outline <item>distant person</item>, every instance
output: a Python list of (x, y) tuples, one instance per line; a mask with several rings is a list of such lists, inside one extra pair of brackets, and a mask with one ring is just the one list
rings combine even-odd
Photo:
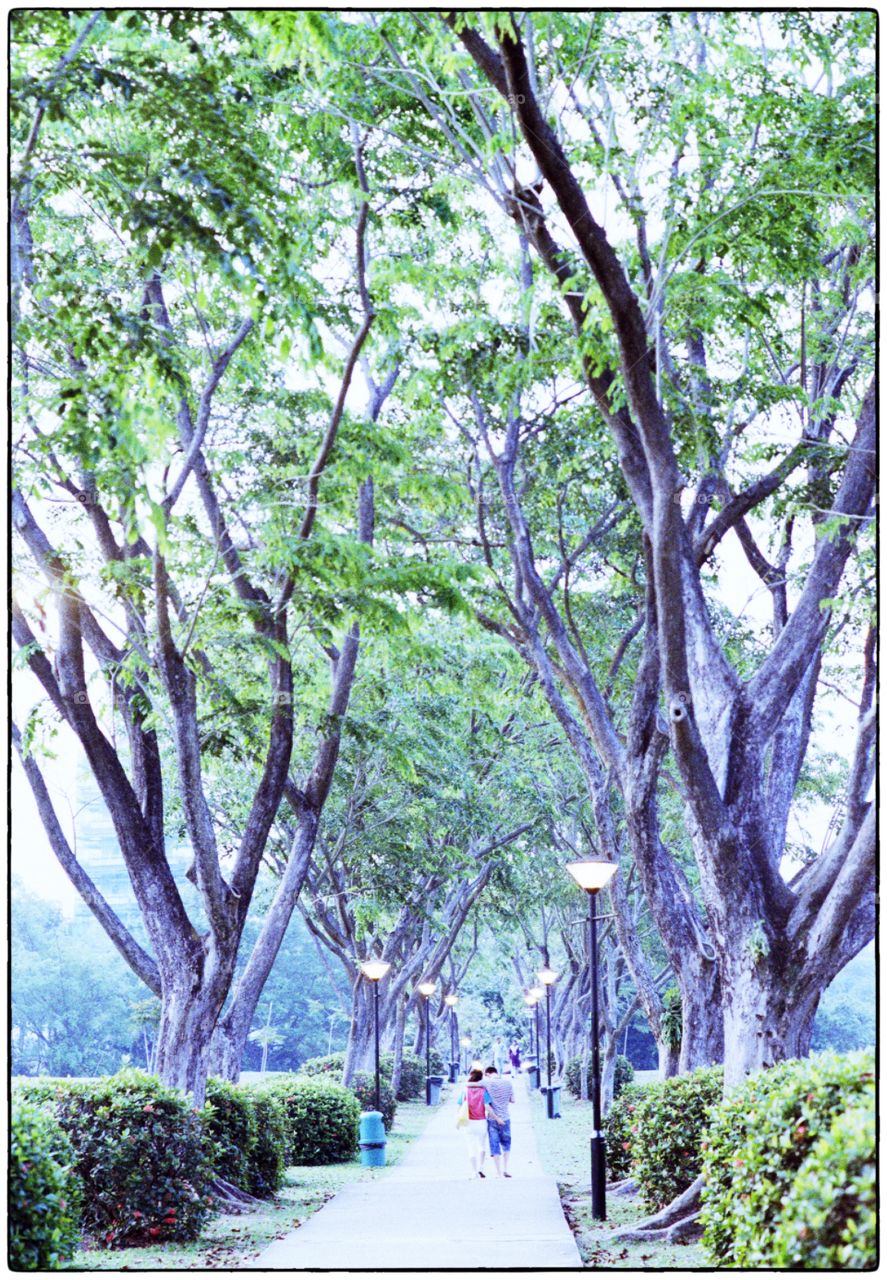
[(519, 1072), (521, 1064), (521, 1058), (520, 1049), (517, 1042), (512, 1042), (509, 1048), (509, 1055), (512, 1071), (515, 1075)]
[(503, 1071), (505, 1058), (505, 1050), (500, 1037), (496, 1037), (493, 1044), (492, 1057), (497, 1073), (501, 1075)]
[(492, 1111), (491, 1097), (484, 1082), (483, 1071), (479, 1068), (472, 1068), (468, 1075), (467, 1082), (457, 1100), (457, 1104), (460, 1108), (467, 1101), (468, 1118), (465, 1130), (468, 1144), (469, 1158), (472, 1170), (471, 1177), (486, 1178), (483, 1167), (487, 1151), (487, 1134), (488, 1116)]
[(512, 1176), (508, 1171), (508, 1161), (511, 1148), (511, 1132), (508, 1108), (514, 1101), (513, 1083), (510, 1079), (502, 1078), (493, 1065), (486, 1069), (484, 1077), (487, 1093), (491, 1101), (491, 1106), (487, 1118), (487, 1134), (491, 1155), (498, 1174), (507, 1178)]

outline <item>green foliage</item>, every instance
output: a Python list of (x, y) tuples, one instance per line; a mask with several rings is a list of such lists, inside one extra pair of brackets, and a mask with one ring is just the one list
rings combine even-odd
[(251, 1156), (258, 1134), (256, 1111), (253, 1099), (248, 1091), (226, 1081), (211, 1078), (207, 1080), (206, 1097), (205, 1127), (214, 1145), (213, 1165), (218, 1175), (244, 1189), (248, 1181)]
[[(614, 1069), (614, 1098), (619, 1096), (624, 1087), (631, 1082), (634, 1076), (634, 1068), (626, 1057), (620, 1054), (616, 1057)], [(568, 1062), (564, 1075), (564, 1083), (567, 1090), (576, 1098), (581, 1098), (582, 1057), (578, 1055)], [(589, 1053), (586, 1073), (588, 1097), (591, 1092), (591, 1056)]]
[[(713, 1109), (704, 1147), (703, 1244), (714, 1265), (753, 1268), (786, 1265), (775, 1261), (797, 1246), (837, 1258), (843, 1249), (851, 1256), (865, 1253), (871, 1236), (870, 1212), (874, 1210), (867, 1167), (873, 1160), (873, 1149), (865, 1146), (869, 1125), (853, 1118), (837, 1124), (847, 1112), (874, 1111), (874, 1055), (862, 1051), (841, 1056), (828, 1053), (801, 1060), (790, 1060), (755, 1074)], [(783, 1220), (786, 1214), (797, 1224), (805, 1204), (814, 1211), (812, 1180), (818, 1179), (822, 1197), (828, 1185), (838, 1186), (843, 1158), (835, 1144), (844, 1136), (848, 1137), (846, 1190), (856, 1178), (862, 1198), (857, 1215), (851, 1202), (840, 1197), (832, 1208), (821, 1199), (814, 1219), (807, 1222), (809, 1234), (789, 1245)], [(795, 1198), (795, 1179), (803, 1179)]]
[(69, 1263), (78, 1241), (78, 1216), (82, 1190), (78, 1175), (73, 1171), (74, 1155), (68, 1138), (48, 1108), (13, 1099), (9, 1147), (8, 1192), (8, 1262), (14, 1271), (56, 1270)]
[(632, 1153), (637, 1106), (645, 1091), (638, 1086), (627, 1084), (615, 1098), (604, 1120), (604, 1132), (606, 1144), (606, 1159), (608, 1176), (612, 1181), (627, 1177), (631, 1171)]
[(41, 1081), (36, 1084), (19, 1083), (16, 1087), (21, 1097), (50, 1103), (71, 1144), (77, 1173), (83, 1184), (82, 1228), (107, 1246), (119, 1247), (130, 1242), (195, 1239), (211, 1210), (212, 1144), (203, 1130), (200, 1117), (184, 1095), (135, 1070), (125, 1070), (112, 1077), (91, 1081)]
[(245, 1089), (251, 1098), (255, 1113), (256, 1125), (256, 1139), (249, 1153), (247, 1179), (244, 1189), (257, 1197), (266, 1198), (275, 1194), (283, 1184), (288, 1146), (288, 1130), (286, 1109), (281, 1099), (261, 1084)]
[(283, 1103), (286, 1112), (288, 1136), (287, 1163), (292, 1165), (333, 1163), (350, 1160), (356, 1151), (360, 1107), (355, 1094), (341, 1085), (307, 1076), (291, 1076), (276, 1079), (266, 1087)]
[(680, 990), (673, 985), (664, 992), (661, 1025), (663, 1040), (671, 1049), (676, 1050), (680, 1048), (682, 1035), (682, 1012)]
[(305, 1060), (299, 1067), (299, 1075), (321, 1076), (340, 1081), (344, 1070), (345, 1060), (345, 1053), (344, 1051)]
[(791, 1184), (772, 1242), (771, 1266), (777, 1268), (849, 1271), (874, 1268), (877, 1258), (876, 1126), (874, 1088), (866, 1105), (838, 1114), (827, 1131), (814, 1143)]
[[(401, 1061), (401, 1070), (399, 1086), (396, 1097), (398, 1101), (410, 1101), (424, 1096), (425, 1088), (425, 1062), (410, 1054), (403, 1053)], [(393, 1073), (393, 1053), (381, 1055), (380, 1062), (381, 1071), (386, 1079), (391, 1080)]]
[[(368, 1073), (356, 1073), (352, 1079), (350, 1087), (360, 1103), (361, 1112), (375, 1109), (375, 1074)], [(391, 1087), (390, 1079), (380, 1075), (380, 1107), (387, 1133), (392, 1128), (397, 1107), (397, 1100)]]
[(631, 1127), (632, 1139), (633, 1173), (637, 1178), (644, 1206), (650, 1211), (661, 1208), (688, 1187), (698, 1175), (702, 1166), (703, 1153), (701, 1145), (710, 1107), (720, 1099), (723, 1088), (723, 1068), (707, 1067), (648, 1086), (638, 1100)]

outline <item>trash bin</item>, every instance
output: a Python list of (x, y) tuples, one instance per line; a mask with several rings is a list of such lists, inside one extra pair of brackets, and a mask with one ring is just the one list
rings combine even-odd
[(363, 1112), (360, 1118), (359, 1133), (360, 1163), (364, 1166), (380, 1167), (385, 1165), (385, 1158), (386, 1138), (382, 1113), (378, 1111)]
[[(552, 1085), (550, 1090), (551, 1096), (550, 1106), (548, 1106), (548, 1114), (550, 1118), (561, 1118), (559, 1103), (560, 1085)], [(541, 1094), (546, 1097), (546, 1102), (548, 1102), (549, 1087), (545, 1085), (541, 1087)]]
[(530, 1090), (535, 1090), (539, 1088), (540, 1081), (539, 1076), (539, 1068), (532, 1064), (527, 1071), (529, 1086)]
[(449, 1064), (449, 1083), (455, 1083), (458, 1079), (460, 1065), (458, 1061), (451, 1061)]
[(439, 1075), (426, 1076), (426, 1095), (429, 1105), (436, 1105), (440, 1103), (441, 1097), (441, 1091), (443, 1083), (443, 1076)]

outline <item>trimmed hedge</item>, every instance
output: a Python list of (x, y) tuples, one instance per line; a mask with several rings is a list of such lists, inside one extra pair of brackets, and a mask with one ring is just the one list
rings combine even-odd
[[(375, 1075), (367, 1073), (355, 1073), (350, 1088), (359, 1101), (361, 1111), (375, 1110)], [(380, 1106), (386, 1131), (390, 1133), (394, 1120), (397, 1104), (389, 1079), (380, 1074)]]
[(720, 1101), (723, 1089), (723, 1067), (707, 1067), (645, 1087), (635, 1105), (631, 1130), (632, 1173), (637, 1179), (644, 1207), (651, 1212), (664, 1206), (689, 1186), (701, 1172), (703, 1160), (702, 1142), (710, 1108)]
[[(614, 1081), (614, 1099), (618, 1097), (624, 1087), (630, 1083), (634, 1076), (634, 1069), (627, 1057), (620, 1054), (615, 1058)], [(581, 1098), (582, 1094), (581, 1090), (582, 1060), (581, 1056), (576, 1056), (570, 1060), (564, 1073), (564, 1085), (573, 1097)], [(587, 1059), (587, 1094), (591, 1097), (591, 1053)]]
[(211, 1078), (207, 1080), (206, 1095), (205, 1126), (214, 1144), (214, 1165), (217, 1175), (246, 1190), (249, 1180), (251, 1156), (257, 1141), (258, 1134), (255, 1104), (249, 1092), (227, 1081)]
[(320, 1075), (334, 1079), (336, 1083), (341, 1083), (345, 1064), (345, 1053), (340, 1051), (336, 1053), (308, 1059), (299, 1066), (298, 1075), (316, 1076)]
[[(793, 1264), (775, 1262), (792, 1250), (830, 1260), (825, 1265), (845, 1269), (843, 1254), (866, 1257), (866, 1266), (874, 1266), (873, 1216), (873, 1148), (866, 1145), (867, 1127), (845, 1113), (874, 1112), (874, 1055), (866, 1051), (840, 1055), (825, 1053), (808, 1059), (787, 1061), (755, 1074), (714, 1109), (704, 1145), (703, 1246), (715, 1265), (754, 1268)], [(841, 1195), (834, 1201), (828, 1188), (843, 1187), (845, 1175), (863, 1197), (860, 1206)], [(855, 1136), (846, 1154), (835, 1149), (844, 1129)], [(804, 1216), (817, 1202), (820, 1207), (810, 1219)], [(792, 1222), (796, 1239), (787, 1241)]]
[(287, 1164), (310, 1165), (343, 1162), (351, 1159), (357, 1148), (360, 1106), (354, 1093), (341, 1085), (314, 1077), (293, 1075), (277, 1078), (265, 1087), (283, 1103), (287, 1119)]
[[(408, 1101), (424, 1097), (425, 1087), (425, 1061), (406, 1053), (402, 1056), (400, 1081), (396, 1096), (397, 1101)], [(392, 1052), (380, 1056), (380, 1066), (383, 1077), (390, 1081), (393, 1076), (394, 1058)]]
[(848, 1271), (874, 1268), (877, 1257), (876, 1127), (873, 1089), (871, 1105), (851, 1110), (837, 1116), (827, 1132), (814, 1144), (793, 1182), (773, 1241), (772, 1266), (777, 1267)]
[(606, 1144), (606, 1161), (609, 1180), (615, 1181), (628, 1177), (631, 1172), (632, 1158), (632, 1126), (636, 1123), (634, 1118), (638, 1102), (645, 1091), (642, 1087), (629, 1084), (625, 1086), (619, 1096), (615, 1098), (604, 1120), (604, 1132)]
[(247, 1183), (245, 1189), (256, 1197), (267, 1198), (275, 1194), (283, 1184), (289, 1138), (286, 1109), (280, 1098), (264, 1085), (257, 1085), (246, 1088), (254, 1106), (257, 1132), (256, 1140), (249, 1154)]
[(114, 1076), (90, 1081), (42, 1080), (36, 1085), (17, 1084), (16, 1095), (29, 1099), (50, 1102), (72, 1145), (76, 1171), (83, 1183), (82, 1228), (107, 1247), (172, 1240), (194, 1240), (211, 1211), (212, 1142), (202, 1129), (200, 1113), (191, 1107), (186, 1096), (140, 1071), (128, 1069)]
[(12, 1113), (9, 1152), (8, 1206), (8, 1262), (13, 1271), (31, 1271), (59, 1269), (70, 1261), (78, 1242), (78, 1219), (82, 1189), (79, 1178), (73, 1170), (74, 1153), (69, 1140), (49, 1108), (14, 1099)]

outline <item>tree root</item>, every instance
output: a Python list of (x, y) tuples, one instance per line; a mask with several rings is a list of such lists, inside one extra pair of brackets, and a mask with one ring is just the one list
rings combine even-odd
[(612, 1194), (620, 1196), (624, 1195), (627, 1196), (635, 1194), (638, 1189), (638, 1184), (635, 1178), (628, 1177), (608, 1184), (606, 1189), (608, 1194)]
[(244, 1213), (262, 1205), (262, 1201), (220, 1177), (216, 1177), (210, 1184), (210, 1190), (219, 1208), (225, 1213)]
[[(676, 1233), (675, 1240), (679, 1231), (688, 1232), (695, 1230), (694, 1224), (701, 1207), (701, 1194), (704, 1183), (701, 1174), (688, 1188), (660, 1211), (622, 1229), (615, 1230), (612, 1234), (612, 1239), (626, 1241), (639, 1241), (670, 1238), (669, 1233), (672, 1229)], [(694, 1237), (687, 1235), (688, 1239)]]

